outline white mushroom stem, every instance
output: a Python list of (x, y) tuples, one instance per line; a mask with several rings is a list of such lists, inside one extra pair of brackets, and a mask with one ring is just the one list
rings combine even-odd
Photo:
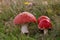
[(24, 34), (29, 32), (27, 26), (28, 28), (28, 24), (25, 24), (21, 25), (21, 32)]
[(46, 29), (44, 29), (44, 35), (48, 34), (48, 30)]

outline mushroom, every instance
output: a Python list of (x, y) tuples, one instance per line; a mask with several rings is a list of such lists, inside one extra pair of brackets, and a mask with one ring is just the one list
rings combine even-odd
[(28, 12), (23, 12), (19, 14), (14, 18), (13, 23), (16, 24), (20, 24), (21, 26), (21, 33), (26, 34), (28, 34), (29, 33), (28, 28), (27, 28), (29, 23), (36, 23), (36, 19), (34, 15)]
[(44, 31), (44, 35), (48, 33), (48, 29), (51, 29), (52, 27), (51, 21), (49, 17), (45, 16), (42, 16), (38, 18), (38, 27), (39, 29)]

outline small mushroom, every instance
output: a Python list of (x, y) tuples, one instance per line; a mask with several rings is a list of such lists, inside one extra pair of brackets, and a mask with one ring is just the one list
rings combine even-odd
[(16, 24), (20, 24), (21, 26), (21, 33), (26, 34), (28, 34), (29, 33), (28, 28), (27, 28), (29, 23), (36, 23), (36, 19), (34, 15), (28, 12), (23, 12), (19, 14), (14, 18), (13, 23)]
[(38, 27), (40, 30), (44, 30), (44, 35), (48, 33), (48, 29), (51, 29), (52, 27), (51, 21), (50, 18), (49, 18), (46, 16), (42, 16), (38, 18)]

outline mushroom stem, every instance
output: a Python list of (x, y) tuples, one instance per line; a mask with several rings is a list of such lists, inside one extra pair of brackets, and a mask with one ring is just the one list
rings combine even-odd
[(21, 28), (21, 32), (24, 34), (27, 33), (28, 35), (28, 31), (29, 33), (27, 26), (28, 28), (28, 24), (23, 24)]
[(48, 30), (46, 29), (44, 29), (44, 34), (45, 36), (48, 32)]

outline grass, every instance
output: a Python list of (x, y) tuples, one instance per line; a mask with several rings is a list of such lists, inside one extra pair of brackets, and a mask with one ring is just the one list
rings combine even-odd
[[(44, 0), (39, 0), (37, 1), (37, 0), (32, 1), (34, 4), (33, 6), (30, 6), (30, 7), (26, 8), (27, 5), (24, 4), (24, 3), (26, 0), (15, 0), (16, 1), (8, 0), (8, 3), (7, 0), (5, 0), (5, 1), (4, 0), (2, 1), (0, 6), (1, 9), (0, 9), (0, 40), (41, 40), (41, 36), (40, 35), (41, 34), (37, 26), (37, 24), (32, 23), (30, 24), (29, 31), (30, 31), (29, 36), (26, 36), (26, 35), (21, 35), (21, 33), (20, 33), (20, 28), (19, 25), (15, 25), (13, 24), (13, 20), (16, 15), (19, 14), (20, 12), (22, 12), (22, 11), (28, 11), (28, 12), (31, 12), (32, 14), (35, 15), (38, 20), (38, 17), (42, 15), (45, 15), (47, 16), (50, 17), (51, 20), (53, 25), (53, 30), (50, 32), (50, 35), (48, 37), (45, 37), (46, 40), (60, 40), (60, 1), (59, 0), (58, 1), (57, 0), (46, 0), (48, 2), (48, 4), (43, 4), (42, 2), (44, 2)], [(28, 1), (29, 1), (29, 0)], [(4, 1), (4, 2), (3, 2)]]

